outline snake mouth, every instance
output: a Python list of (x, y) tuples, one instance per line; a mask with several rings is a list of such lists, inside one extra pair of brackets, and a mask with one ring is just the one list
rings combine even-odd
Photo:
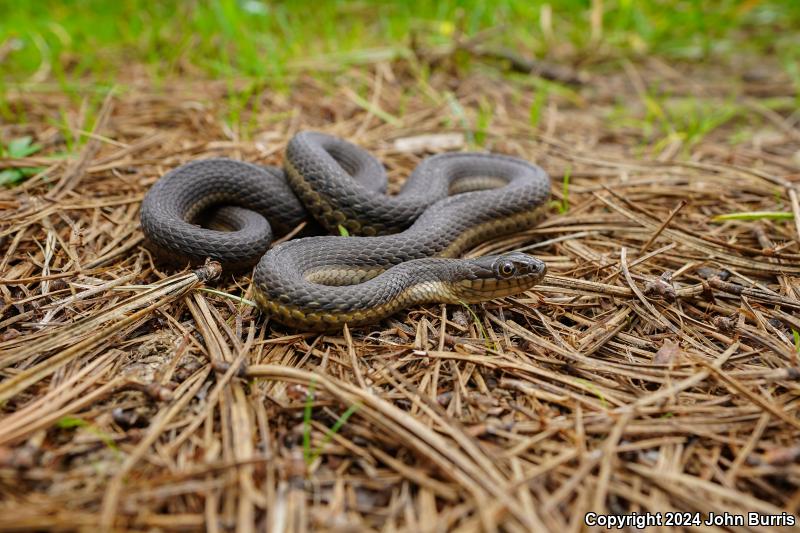
[(477, 303), (488, 300), (519, 294), (532, 288), (540, 282), (543, 276), (532, 275), (508, 280), (495, 280), (491, 279), (473, 280), (463, 280), (459, 282), (457, 292), (463, 295), (461, 299), (467, 303)]

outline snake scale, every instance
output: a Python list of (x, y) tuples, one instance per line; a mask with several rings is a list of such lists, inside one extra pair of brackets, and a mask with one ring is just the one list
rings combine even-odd
[[(533, 227), (550, 192), (550, 178), (540, 167), (510, 156), (485, 153), (445, 153), (426, 158), (416, 167), (397, 196), (386, 195), (387, 176), (381, 163), (364, 150), (338, 137), (306, 130), (292, 137), (286, 149), (284, 170), (227, 159), (196, 160), (170, 171), (153, 185), (142, 203), (141, 222), (148, 246), (158, 257), (177, 262), (199, 263), (209, 257), (222, 263), (224, 268), (238, 270), (256, 265), (253, 274), (254, 296), (260, 308), (279, 322), (299, 329), (328, 330), (371, 323), (410, 306), (423, 303), (474, 303), (522, 292), (539, 282), (547, 269), (542, 261), (518, 251), (472, 259), (456, 259), (463, 251), (493, 237)], [(284, 234), (311, 216), (329, 232), (338, 233), (342, 227), (353, 237), (313, 236), (287, 241), (269, 249), (273, 234)]]

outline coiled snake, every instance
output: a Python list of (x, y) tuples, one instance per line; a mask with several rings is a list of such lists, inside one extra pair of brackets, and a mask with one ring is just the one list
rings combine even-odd
[[(210, 257), (229, 269), (242, 269), (257, 264), (253, 273), (254, 295), (261, 309), (281, 323), (301, 329), (328, 330), (374, 322), (404, 308), (421, 303), (474, 303), (521, 292), (540, 282), (546, 270), (545, 263), (519, 251), (473, 259), (456, 259), (462, 252), (489, 238), (531, 228), (549, 194), (550, 179), (541, 168), (514, 157), (482, 153), (446, 153), (423, 159), (396, 196), (385, 195), (387, 179), (382, 165), (363, 149), (341, 139), (317, 132), (302, 132), (293, 137), (286, 148), (285, 170), (226, 159), (209, 159), (188, 163), (165, 174), (148, 192), (142, 204), (141, 222), (148, 246), (160, 257), (197, 264)], [(355, 237), (320, 236), (294, 239), (269, 249), (273, 227), (278, 234), (288, 232), (311, 214), (329, 233), (344, 228)]]

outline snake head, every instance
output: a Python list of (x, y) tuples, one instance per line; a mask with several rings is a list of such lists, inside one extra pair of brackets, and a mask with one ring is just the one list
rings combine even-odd
[(539, 259), (530, 255), (519, 252), (510, 252), (503, 254), (487, 256), (470, 260), (464, 263), (465, 270), (457, 284), (456, 289), (462, 301), (466, 303), (475, 303), (501, 297), (520, 293), (534, 286), (542, 280), (547, 270), (545, 263)]

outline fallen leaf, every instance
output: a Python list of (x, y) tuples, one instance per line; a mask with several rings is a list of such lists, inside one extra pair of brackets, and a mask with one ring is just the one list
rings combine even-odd
[(653, 363), (658, 364), (671, 364), (677, 360), (681, 352), (679, 344), (676, 343), (668, 339), (666, 339), (653, 358)]

